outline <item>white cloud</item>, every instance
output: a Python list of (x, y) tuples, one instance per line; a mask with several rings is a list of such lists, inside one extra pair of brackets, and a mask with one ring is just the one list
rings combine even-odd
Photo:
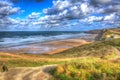
[[(86, 23), (83, 25), (90, 24), (94, 24), (94, 21), (96, 25), (94, 26), (97, 26), (96, 22), (97, 23), (106, 25), (117, 26), (120, 24), (120, 0), (55, 0), (57, 1), (53, 1), (53, 6), (49, 8), (43, 10), (43, 13), (34, 12), (27, 16), (26, 19), (20, 20), (22, 19), (10, 19), (8, 16), (15, 13), (19, 11), (19, 8), (13, 7), (12, 4), (5, 1), (0, 2), (0, 19), (0, 23), (3, 23), (0, 25), (7, 24), (13, 24), (19, 27), (21, 26), (26, 28), (26, 26), (30, 27), (34, 27), (36, 26), (48, 28), (48, 27), (52, 27), (71, 26), (79, 24)], [(41, 18), (41, 14), (45, 14), (45, 16), (42, 16)], [(113, 23), (115, 24), (112, 24)]]
[[(62, 16), (63, 20), (65, 18), (71, 19), (84, 17), (83, 16), (83, 15), (87, 15), (90, 11), (91, 13), (91, 9), (89, 8), (91, 8), (87, 3), (83, 3), (79, 0), (76, 0), (76, 2), (69, 0), (56, 0), (58, 1), (53, 1), (53, 6), (50, 8), (42, 10), (44, 11), (42, 12), (48, 15), (51, 14), (49, 15), (53, 15)], [(78, 1), (80, 2), (77, 2)]]
[(66, 0), (64, 1), (59, 0), (57, 1), (53, 1), (53, 3), (54, 7), (53, 5), (54, 9), (58, 10), (56, 11), (61, 11), (65, 9), (66, 8), (70, 7), (71, 5), (71, 3), (70, 2)]
[(28, 15), (29, 20), (30, 19), (34, 19), (39, 18), (41, 13), (36, 12), (32, 12), (32, 14)]
[(15, 13), (19, 11), (21, 9), (19, 8), (14, 7), (16, 8), (12, 7), (12, 4), (5, 1), (0, 1), (0, 17), (5, 17)]
[(85, 15), (91, 12), (92, 10), (90, 9), (93, 9), (89, 7), (88, 4), (84, 3), (82, 4), (80, 5), (82, 6), (80, 6), (83, 13)]
[[(77, 19), (77, 20), (87, 22), (100, 22), (104, 23), (104, 22), (107, 24), (108, 21), (109, 24), (110, 21), (114, 22), (120, 18), (120, 0), (56, 0), (58, 1), (53, 1), (53, 6), (50, 8), (49, 8), (42, 11), (47, 15), (47, 19), (45, 15), (44, 19), (49, 23), (51, 23), (48, 21), (58, 20), (56, 21), (60, 20), (61, 25), (63, 23), (61, 22), (67, 20), (69, 21)], [(94, 14), (100, 15), (102, 16), (97, 16)], [(106, 23), (105, 21), (106, 21), (107, 21)]]
[(116, 17), (114, 13), (109, 15), (108, 15), (104, 17), (104, 20), (107, 21), (114, 21)]
[(96, 22), (103, 21), (104, 17), (100, 16), (99, 17), (95, 16), (89, 16), (89, 17), (82, 19), (79, 20), (79, 22), (85, 22), (88, 23), (86, 22), (91, 23)]
[(16, 7), (12, 7), (14, 6), (10, 3), (6, 1), (1, 0), (0, 3), (0, 29), (6, 28), (10, 26), (10, 25), (14, 25), (17, 21), (16, 21), (13, 19), (9, 17), (11, 15), (18, 12), (20, 9), (21, 8)]

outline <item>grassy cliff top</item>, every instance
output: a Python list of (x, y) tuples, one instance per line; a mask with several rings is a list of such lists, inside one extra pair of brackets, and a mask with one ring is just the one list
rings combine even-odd
[(77, 47), (75, 47), (73, 48), (60, 53), (53, 55), (51, 56), (58, 57), (81, 57), (85, 56), (83, 57), (87, 56), (100, 57), (102, 58), (111, 54), (116, 54), (116, 50), (119, 49), (120, 49), (120, 39), (118, 38), (119, 39), (115, 39), (107, 41), (100, 41), (88, 44)]
[[(66, 57), (84, 57), (83, 59), (73, 62), (69, 62), (65, 64), (61, 65), (58, 65), (55, 69), (50, 71), (50, 72), (53, 76), (53, 79), (56, 80), (56, 79), (61, 80), (120, 80), (120, 28), (118, 28), (114, 29), (102, 30), (99, 34), (97, 38), (100, 40), (95, 42), (94, 42), (90, 44), (84, 45), (77, 47), (71, 49), (60, 53), (55, 55), (55, 56)], [(96, 31), (95, 32), (96, 34)], [(116, 56), (118, 57), (115, 57)]]

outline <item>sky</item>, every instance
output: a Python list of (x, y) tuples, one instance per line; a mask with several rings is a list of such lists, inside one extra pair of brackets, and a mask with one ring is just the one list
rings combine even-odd
[(79, 31), (90, 30), (107, 28), (116, 27), (120, 27), (120, 0), (0, 0), (0, 31)]

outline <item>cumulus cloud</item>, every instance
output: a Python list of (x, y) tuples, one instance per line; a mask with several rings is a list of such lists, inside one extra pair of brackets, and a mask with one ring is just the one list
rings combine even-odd
[(78, 20), (80, 21), (78, 22), (91, 22), (89, 23), (94, 22), (98, 22), (111, 21), (116, 21), (120, 19), (115, 15), (117, 14), (113, 13), (105, 16), (90, 16), (86, 18)]
[(105, 19), (101, 16), (97, 17), (95, 16), (91, 16), (83, 19), (80, 19), (79, 22), (86, 22), (90, 23), (102, 21)]
[[(30, 27), (37, 26), (46, 28), (59, 27), (64, 27), (79, 26), (81, 23), (81, 26), (91, 25), (98, 26), (99, 28), (98, 24), (102, 26), (104, 26), (108, 27), (111, 26), (111, 27), (120, 25), (119, 22), (120, 17), (119, 16), (119, 11), (120, 13), (119, 6), (119, 0), (118, 1), (108, 0), (101, 1), (101, 0), (56, 0), (58, 1), (53, 1), (53, 6), (50, 8), (44, 9), (43, 12), (46, 15), (41, 17), (40, 14), (42, 13), (37, 13), (33, 12), (32, 14), (28, 15), (27, 19), (21, 21), (20, 24), (23, 26), (32, 26)], [(106, 26), (107, 24), (109, 26)], [(90, 2), (92, 1), (92, 3)], [(114, 23), (116, 24), (113, 24)]]
[(70, 0), (63, 0), (65, 1), (61, 0), (56, 0), (58, 1), (53, 1), (53, 7), (52, 8), (44, 9), (43, 12), (44, 14), (51, 15), (57, 15), (58, 17), (62, 17), (63, 19), (66, 18), (71, 19), (84, 17), (82, 16), (86, 15), (92, 11), (91, 5), (90, 7), (89, 4), (85, 3), (83, 3), (79, 0), (75, 0), (74, 2)]
[(12, 8), (12, 4), (7, 2), (8, 1), (2, 1), (4, 0), (0, 1), (0, 28), (8, 27), (10, 25), (15, 24), (14, 21), (15, 23), (14, 19), (10, 18), (9, 16), (13, 14), (18, 12), (20, 9), (21, 8), (13, 7)]
[(111, 21), (114, 21), (116, 17), (114, 13), (109, 15), (108, 15), (104, 17), (105, 22), (106, 20), (109, 21), (107, 20)]
[(21, 9), (19, 8), (13, 8), (11, 3), (9, 3), (5, 1), (0, 1), (0, 17), (3, 18), (10, 15), (15, 13), (19, 11)]
[[(19, 11), (19, 8), (15, 8), (11, 6), (13, 5), (9, 3), (4, 1), (0, 2), (0, 17), (2, 17), (2, 19), (0, 19), (0, 23), (9, 24), (13, 24), (18, 27), (21, 26), (26, 28), (26, 26), (29, 27), (43, 27), (47, 28), (56, 27), (61, 27), (80, 26), (78, 25), (82, 26), (86, 25), (99, 26), (97, 27), (101, 26), (99, 25), (108, 27), (109, 26), (113, 27), (113, 26), (115, 27), (120, 25), (120, 0), (57, 0), (53, 1), (53, 6), (46, 9), (44, 9), (42, 13), (34, 12), (27, 16), (26, 19), (20, 20), (22, 19), (15, 19), (17, 20), (5, 18), (8, 17), (10, 15), (15, 13)], [(4, 18), (7, 19), (8, 19), (8, 21), (6, 20), (8, 22), (4, 22)], [(41, 14), (43, 14), (46, 16), (41, 16)], [(107, 26), (105, 25), (109, 25)]]
[[(87, 23), (87, 22), (91, 23), (96, 22), (101, 22), (101, 24), (103, 23), (107, 24), (107, 23), (109, 24), (111, 22), (116, 22), (117, 20), (117, 24), (120, 18), (120, 0), (56, 0), (58, 1), (53, 1), (53, 6), (50, 8), (45, 9), (44, 8), (43, 13), (47, 15), (44, 17), (44, 21), (47, 23), (51, 23), (52, 20), (55, 24), (58, 22), (62, 24), (64, 24), (62, 23), (68, 21), (70, 22), (72, 20), (78, 20), (78, 23), (83, 22)], [(101, 15), (102, 16), (97, 16), (97, 15)], [(52, 24), (53, 26), (53, 23)], [(65, 27), (65, 24), (64, 25)]]
[(28, 15), (29, 20), (30, 19), (34, 19), (39, 18), (41, 13), (32, 12), (32, 14)]

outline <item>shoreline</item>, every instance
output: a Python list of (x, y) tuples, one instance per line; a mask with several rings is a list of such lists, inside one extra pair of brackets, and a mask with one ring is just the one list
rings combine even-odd
[[(55, 41), (65, 40), (72, 39), (80, 39), (78, 38), (83, 39), (85, 39), (83, 40), (90, 41), (94, 39), (92, 38), (93, 39), (88, 39), (89, 36), (94, 37), (92, 35), (96, 36), (98, 34), (85, 33), (83, 33), (87, 35), (75, 37), (71, 37), (62, 39), (55, 39), (51, 40), (39, 41), (34, 42), (36, 41), (32, 42), (27, 41), (30, 43), (25, 43), (15, 44), (11, 43), (13, 44), (11, 45), (4, 46), (0, 45), (0, 48), (6, 48), (19, 46), (26, 45), (36, 44), (39, 43), (43, 43)], [(5, 45), (6, 45), (6, 44), (5, 43)]]
[(16, 53), (20, 54), (18, 53), (23, 54), (25, 53), (30, 54), (55, 54), (69, 49), (75, 47), (85, 44), (87, 44), (94, 41), (94, 38), (98, 35), (96, 34), (93, 35), (92, 33), (92, 35), (88, 37), (89, 36), (82, 37), (84, 38), (75, 38), (67, 39), (59, 40), (55, 40), (42, 42), (30, 43), (32, 44), (19, 45), (10, 47), (0, 48), (0, 52), (9, 53)]

